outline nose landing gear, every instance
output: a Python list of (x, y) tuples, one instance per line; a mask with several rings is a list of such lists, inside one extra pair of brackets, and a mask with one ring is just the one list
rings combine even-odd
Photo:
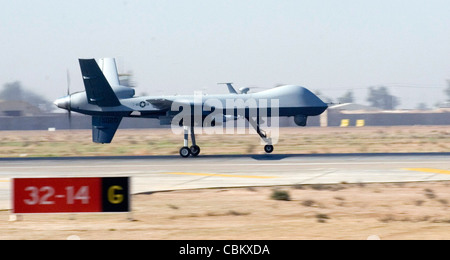
[(259, 117), (256, 121), (251, 117), (246, 117), (246, 118), (250, 124), (256, 131), (261, 138), (266, 144), (264, 147), (264, 151), (269, 154), (273, 152), (274, 148), (272, 144), (272, 139), (267, 137), (267, 136), (266, 132), (261, 129), (260, 130)]

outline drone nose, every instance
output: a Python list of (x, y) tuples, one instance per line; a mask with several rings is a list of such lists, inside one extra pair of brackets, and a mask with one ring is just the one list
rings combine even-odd
[(54, 103), (58, 108), (67, 109), (68, 111), (70, 104), (70, 96), (65, 96), (67, 97), (63, 97), (58, 99), (54, 101)]

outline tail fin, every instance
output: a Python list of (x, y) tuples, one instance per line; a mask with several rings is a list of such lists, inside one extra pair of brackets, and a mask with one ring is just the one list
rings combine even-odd
[(119, 76), (117, 72), (117, 68), (116, 63), (114, 58), (99, 58), (97, 64), (98, 62), (99, 67), (110, 85), (113, 89), (114, 91), (114, 87), (120, 85)]
[(104, 107), (109, 107), (122, 105), (114, 92), (105, 76), (99, 67), (95, 59), (79, 59), (80, 66), (88, 100), (88, 103), (93, 104)]

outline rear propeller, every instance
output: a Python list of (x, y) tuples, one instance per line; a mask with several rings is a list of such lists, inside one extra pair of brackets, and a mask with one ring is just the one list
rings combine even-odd
[(67, 90), (68, 102), (69, 100), (67, 108), (68, 114), (69, 125), (69, 129), (72, 129), (72, 124), (71, 107), (71, 103), (70, 86), (70, 75), (68, 69), (67, 72)]

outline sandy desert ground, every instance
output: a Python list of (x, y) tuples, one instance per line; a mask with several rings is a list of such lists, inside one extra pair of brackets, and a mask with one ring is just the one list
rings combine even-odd
[[(258, 240), (345, 239), (363, 240), (368, 239), (450, 239), (450, 182), (422, 182), (416, 183), (309, 185), (294, 187), (268, 187), (190, 190), (134, 195), (132, 201), (132, 221), (128, 220), (129, 214), (92, 214), (24, 215), (21, 221), (8, 221), (9, 215), (7, 211), (0, 212), (0, 239), (92, 239), (181, 240), (185, 239)], [(273, 193), (281, 191), (289, 195), (289, 200), (277, 200), (272, 198)]]
[[(9, 210), (0, 211), (0, 239), (226, 239), (362, 239), (450, 239), (450, 181), (434, 182), (351, 184), (344, 183), (333, 185), (306, 185), (294, 187), (266, 187), (211, 189), (158, 192), (151, 194), (134, 194), (132, 201), (132, 222), (127, 214), (25, 215), (22, 221), (8, 221), (10, 216)], [(450, 129), (445, 126), (432, 127), (406, 127), (322, 128), (291, 128), (281, 129), (280, 141), (275, 147), (275, 153), (335, 153), (420, 152), (450, 152)], [(91, 144), (90, 131), (81, 130), (48, 132), (44, 131), (26, 132), (0, 132), (0, 157), (128, 155), (177, 154), (182, 141), (182, 136), (176, 136), (166, 129), (153, 130), (119, 130), (113, 143), (109, 145)], [(262, 153), (262, 148), (256, 135), (199, 135), (197, 139), (202, 148), (202, 153), (211, 154)], [(289, 195), (289, 200), (276, 200), (271, 197), (275, 190), (282, 191)]]

